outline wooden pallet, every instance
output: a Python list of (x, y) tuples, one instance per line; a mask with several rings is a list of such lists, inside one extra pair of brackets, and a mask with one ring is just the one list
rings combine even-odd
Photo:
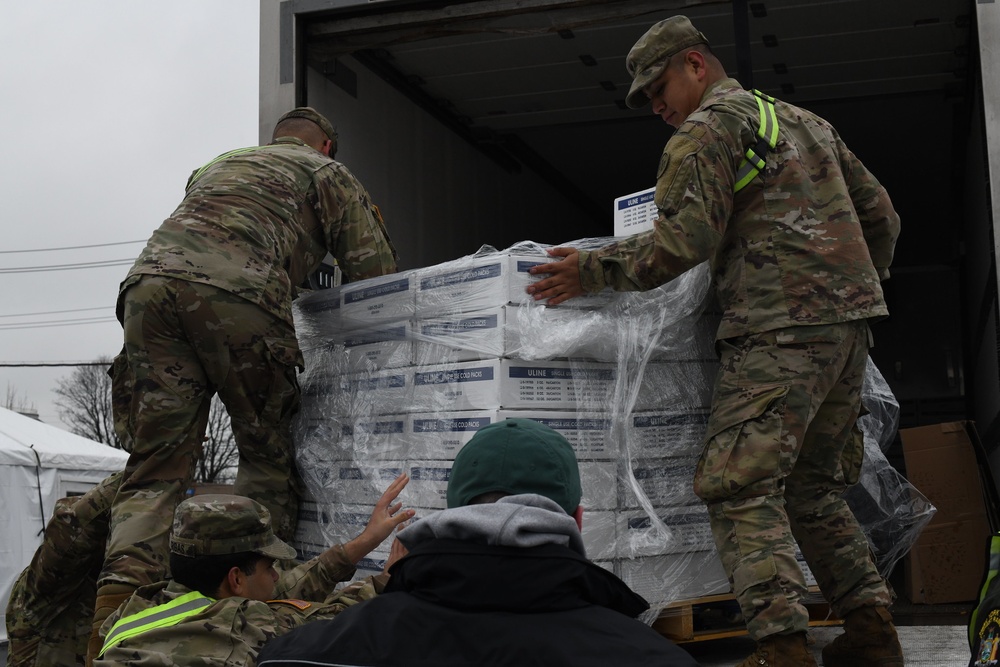
[[(676, 643), (692, 642), (746, 635), (746, 628), (737, 602), (732, 594), (724, 594), (674, 602), (664, 609), (651, 627)], [(842, 621), (833, 616), (828, 605), (816, 591), (803, 601), (810, 615), (809, 626), (839, 625)]]

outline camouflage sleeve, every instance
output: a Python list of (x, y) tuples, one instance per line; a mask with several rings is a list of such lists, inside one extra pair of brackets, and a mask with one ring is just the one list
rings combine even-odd
[(322, 170), (318, 175), (318, 212), (325, 231), (327, 248), (336, 258), (347, 282), (394, 273), (397, 269), (397, 254), (393, 246), (378, 208), (372, 202), (365, 188), (342, 164), (332, 163), (329, 168)]
[(849, 189), (849, 193), (860, 222), (870, 256), (881, 280), (888, 279), (895, 246), (900, 230), (900, 220), (885, 189), (875, 177), (847, 147), (839, 136), (835, 134), (836, 146), (840, 157), (841, 169)]
[(289, 570), (282, 572), (276, 585), (275, 596), (297, 598), (312, 601), (323, 601), (336, 589), (337, 585), (352, 578), (356, 570), (354, 564), (350, 562), (342, 545), (335, 545), (318, 556)]
[(655, 199), (659, 213), (653, 230), (638, 234), (595, 251), (581, 251), (579, 260), (582, 286), (588, 292), (598, 291), (607, 285), (621, 291), (653, 289), (711, 257), (720, 240), (732, 211), (733, 160), (715, 131), (704, 124), (690, 122), (683, 125), (666, 144), (658, 169)]

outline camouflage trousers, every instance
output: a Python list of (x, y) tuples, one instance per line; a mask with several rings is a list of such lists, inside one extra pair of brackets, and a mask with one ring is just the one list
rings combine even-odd
[(859, 321), (833, 325), (793, 327), (719, 342), (721, 360), (703, 454), (695, 473), (695, 492), (707, 505), (717, 549), (745, 619), (750, 636), (757, 640), (772, 634), (806, 630), (809, 614), (800, 601), (808, 589), (796, 558), (796, 540), (832, 611), (841, 617), (858, 606), (891, 604), (891, 594), (874, 565), (865, 535), (842, 497), (843, 490), (858, 481), (863, 455), (863, 437), (856, 424), (861, 408), (860, 396), (870, 340), (867, 322)]
[(163, 579), (167, 571), (168, 540), (174, 509), (190, 486), (206, 430), (211, 399), (217, 392), (228, 411), (240, 457), (234, 492), (257, 500), (269, 509), (276, 534), (288, 541), (294, 534), (300, 485), (294, 463), (290, 425), (300, 397), (295, 373), (302, 361), (292, 327), (243, 299), (212, 286), (158, 276), (143, 276), (124, 295), (124, 351), (112, 366), (113, 388), (130, 393), (113, 398), (116, 427), (127, 436), (121, 440), (131, 446), (125, 477), (112, 508), (110, 541), (99, 585), (141, 586)]
[(58, 500), (43, 537), (29, 564), (13, 584), (6, 610), (6, 624), (8, 639), (7, 667), (83, 667), (90, 634), (97, 586), (96, 580), (104, 559), (104, 550), (108, 532), (108, 515), (123, 474), (117, 471), (82, 496), (69, 497)]

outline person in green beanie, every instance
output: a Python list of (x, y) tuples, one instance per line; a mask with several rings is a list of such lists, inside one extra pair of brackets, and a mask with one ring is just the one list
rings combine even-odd
[(478, 431), (455, 458), (447, 488), (447, 508), (418, 521), (399, 532), (397, 538), (409, 552), (390, 569), (391, 579), (382, 595), (349, 608), (333, 622), (319, 621), (268, 642), (259, 656), (258, 667), (295, 665), (382, 666), (455, 666), (636, 667), (640, 666), (691, 667), (697, 664), (688, 654), (635, 618), (649, 605), (613, 574), (587, 560), (581, 533), (583, 517), (579, 469), (572, 446), (561, 434), (538, 422), (516, 418), (494, 423)]

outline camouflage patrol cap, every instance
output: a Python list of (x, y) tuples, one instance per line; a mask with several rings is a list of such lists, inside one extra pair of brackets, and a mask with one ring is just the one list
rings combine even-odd
[(447, 486), (447, 506), (451, 508), (468, 505), (476, 496), (492, 492), (501, 492), (513, 495), (531, 493), (546, 497), (556, 502), (569, 514), (573, 514), (580, 503), (582, 491), (577, 460), (572, 446), (560, 433), (541, 423), (525, 418), (510, 418), (481, 428), (460, 451), (455, 458)]
[(626, 68), (633, 80), (626, 101), (627, 107), (635, 109), (640, 108), (649, 102), (642, 90), (659, 77), (668, 63), (671, 56), (685, 49), (700, 44), (709, 44), (708, 39), (694, 27), (687, 17), (678, 15), (656, 23), (634, 44), (626, 58)]
[(176, 507), (170, 539), (170, 550), (178, 555), (192, 557), (254, 552), (277, 559), (295, 559), (296, 551), (273, 534), (269, 510), (259, 503), (243, 496), (216, 494), (205, 494), (184, 500)]
[(328, 138), (336, 144), (337, 140), (337, 134), (329, 120), (312, 107), (297, 107), (287, 112), (278, 119), (276, 126), (285, 120), (293, 118), (302, 118), (310, 121), (316, 124), (325, 133)]

